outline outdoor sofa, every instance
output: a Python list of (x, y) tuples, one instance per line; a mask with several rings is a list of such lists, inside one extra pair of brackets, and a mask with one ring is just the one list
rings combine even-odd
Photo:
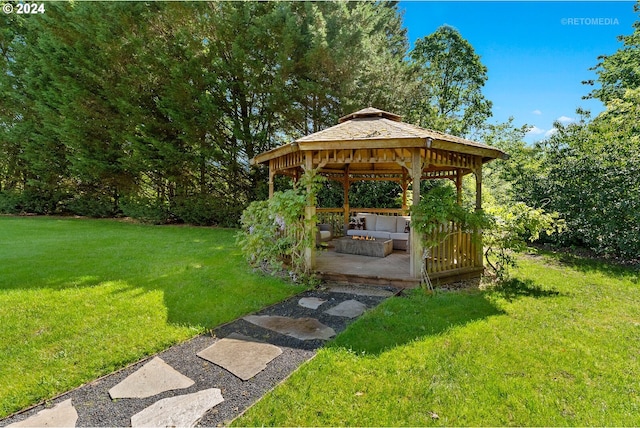
[(408, 250), (409, 246), (410, 216), (394, 216), (363, 213), (359, 213), (352, 218), (346, 231), (346, 236), (361, 236), (393, 240), (393, 248), (399, 250)]

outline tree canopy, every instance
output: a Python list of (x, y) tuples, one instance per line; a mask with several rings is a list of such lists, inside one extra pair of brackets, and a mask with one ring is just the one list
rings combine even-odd
[(289, 2), (101, 3), (68, 2), (47, 4), (46, 13), (35, 16), (2, 15), (0, 92), (6, 101), (1, 108), (0, 210), (14, 212), (58, 213), (62, 212), (98, 216), (127, 215), (162, 222), (173, 219), (205, 224), (236, 223), (245, 205), (266, 195), (264, 172), (249, 167), (248, 160), (257, 154), (298, 137), (334, 124), (338, 117), (367, 102), (381, 107), (395, 110), (407, 89), (406, 37), (396, 3)]
[(467, 135), (472, 131), (481, 129), (491, 114), (492, 103), (483, 96), (481, 91), (487, 79), (487, 68), (482, 63), (472, 46), (454, 27), (442, 26), (432, 34), (417, 40), (410, 56), (417, 73), (417, 87), (409, 117), (420, 126), (457, 135)]

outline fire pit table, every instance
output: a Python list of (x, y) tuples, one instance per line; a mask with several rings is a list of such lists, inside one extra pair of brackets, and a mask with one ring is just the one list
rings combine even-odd
[(350, 237), (345, 237), (335, 240), (335, 248), (336, 252), (350, 254), (384, 258), (393, 252), (393, 241), (390, 239), (373, 239), (369, 240), (353, 239)]

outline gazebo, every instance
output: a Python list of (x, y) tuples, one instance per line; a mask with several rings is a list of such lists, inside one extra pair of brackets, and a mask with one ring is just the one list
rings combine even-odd
[[(341, 182), (344, 187), (344, 205), (340, 208), (319, 211), (339, 213), (346, 226), (353, 212), (380, 212), (389, 215), (406, 214), (408, 210), (406, 194), (410, 183), (413, 194), (412, 203), (416, 204), (420, 199), (420, 184), (423, 180), (448, 179), (455, 183), (460, 201), (463, 175), (474, 174), (476, 185), (476, 209), (481, 210), (482, 182), (482, 165), (494, 159), (508, 157), (503, 151), (491, 146), (409, 124), (401, 121), (401, 117), (395, 114), (369, 107), (340, 118), (338, 124), (263, 153), (251, 160), (252, 165), (269, 165), (269, 192), (271, 197), (274, 191), (274, 177), (278, 174), (288, 175), (296, 179), (306, 170), (313, 170), (329, 179)], [(429, 274), (442, 277), (463, 274), (467, 276), (480, 275), (483, 268), (481, 246), (473, 244), (468, 232), (457, 229), (455, 225), (449, 225), (451, 232), (449, 238), (450, 244), (437, 251), (442, 251), (427, 268)], [(349, 204), (349, 188), (351, 183), (360, 180), (385, 180), (399, 182), (403, 191), (403, 207), (398, 210), (378, 210), (363, 207), (351, 208)], [(419, 279), (421, 274), (423, 250), (417, 232), (411, 227), (409, 255), (410, 259), (408, 277)], [(315, 248), (309, 248), (305, 257), (307, 267), (314, 270), (316, 263)], [(306, 213), (308, 220), (317, 214), (316, 206), (307, 206)]]

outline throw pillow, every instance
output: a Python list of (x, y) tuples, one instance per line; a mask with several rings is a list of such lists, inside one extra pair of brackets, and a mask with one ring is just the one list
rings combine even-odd
[(349, 230), (355, 230), (358, 222), (356, 217), (352, 217), (351, 216), (350, 221), (348, 226)]
[(407, 220), (405, 224), (404, 233), (410, 233), (410, 220)]
[(358, 219), (359, 221), (358, 226), (358, 230), (366, 230), (366, 218), (364, 217), (359, 217)]

